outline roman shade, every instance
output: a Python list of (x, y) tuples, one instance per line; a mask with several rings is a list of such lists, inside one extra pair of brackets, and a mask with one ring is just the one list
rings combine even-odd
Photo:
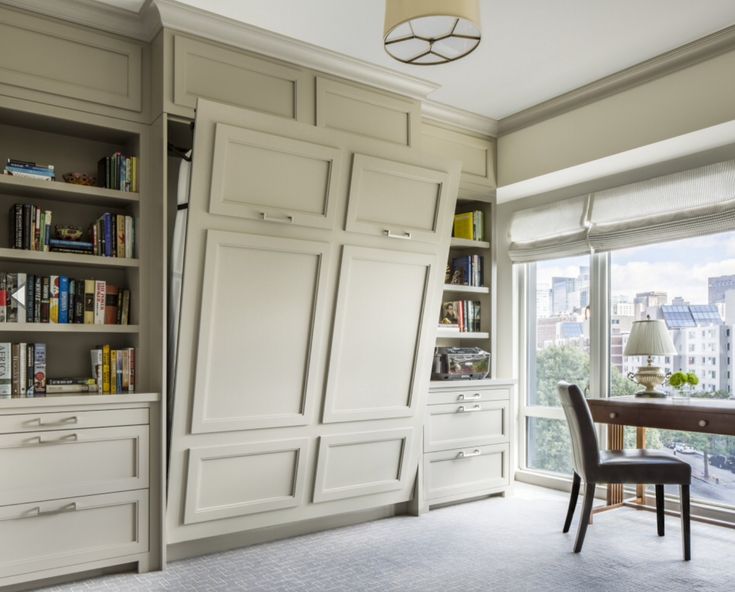
[(511, 220), (509, 231), (511, 259), (515, 262), (535, 261), (631, 247), (726, 231), (735, 229), (735, 161), (726, 161), (565, 200), (540, 207), (517, 211)]

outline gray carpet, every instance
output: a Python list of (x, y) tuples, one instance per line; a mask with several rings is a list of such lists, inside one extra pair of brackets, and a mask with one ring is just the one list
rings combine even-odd
[(494, 498), (435, 510), (421, 517), (396, 517), (170, 564), (165, 572), (119, 575), (49, 588), (45, 592), (126, 592), (145, 591), (206, 592), (357, 592), (378, 590), (382, 592), (565, 591), (631, 591), (658, 592), (735, 590), (735, 565), (729, 555), (735, 547), (735, 530), (693, 522), (693, 561), (682, 562), (679, 519), (667, 516), (667, 537), (656, 536), (655, 513), (624, 509), (600, 515), (589, 529), (582, 554), (572, 554), (573, 534), (560, 533), (568, 499), (563, 494), (519, 484), (509, 498)]

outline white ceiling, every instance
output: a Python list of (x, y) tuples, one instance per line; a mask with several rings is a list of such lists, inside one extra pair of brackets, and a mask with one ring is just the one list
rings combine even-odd
[[(497, 119), (502, 118), (726, 27), (735, 24), (735, 0), (480, 0), (483, 39), (476, 51), (460, 61), (438, 66), (408, 66), (395, 61), (384, 52), (382, 44), (384, 0), (178, 0), (183, 3), (437, 83), (442, 86), (429, 97), (433, 100)], [(119, 6), (139, 4), (141, 0), (98, 0)]]

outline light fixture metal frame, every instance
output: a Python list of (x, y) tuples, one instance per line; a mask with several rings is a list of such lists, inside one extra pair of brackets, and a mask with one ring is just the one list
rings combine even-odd
[[(429, 50), (415, 56), (409, 60), (403, 59), (386, 50), (390, 56), (400, 62), (412, 65), (425, 66), (439, 65), (452, 62), (463, 58), (470, 54), (479, 46), (481, 39), (481, 35), (470, 35), (454, 33), (457, 27), (462, 19), (453, 15), (431, 15), (434, 16), (445, 16), (455, 18), (455, 23), (449, 33), (438, 37), (428, 37), (416, 34), (413, 27), (412, 19), (399, 23), (385, 35), (384, 42), (385, 47), (392, 44), (416, 39), (429, 43)], [(450, 38), (455, 38), (476, 40), (477, 42), (469, 51), (456, 57), (448, 57), (439, 53), (434, 50), (434, 43), (444, 40)], [(412, 34), (395, 39), (389, 40), (387, 38), (395, 28), (407, 23), (408, 24)], [(428, 55), (435, 55), (444, 61), (418, 63), (414, 61)]]

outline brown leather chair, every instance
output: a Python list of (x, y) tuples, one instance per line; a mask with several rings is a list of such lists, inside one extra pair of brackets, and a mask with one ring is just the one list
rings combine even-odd
[(637, 484), (655, 484), (658, 534), (664, 536), (664, 484), (676, 484), (680, 486), (680, 497), (684, 561), (691, 559), (690, 539), (690, 500), (691, 466), (663, 450), (646, 450), (600, 451), (593, 419), (586, 400), (577, 385), (559, 382), (558, 390), (571, 435), (574, 472), (571, 496), (563, 531), (568, 533), (575, 509), (582, 479), (586, 483), (582, 514), (580, 519), (574, 552), (579, 553), (582, 548), (591, 513), (596, 483)]

